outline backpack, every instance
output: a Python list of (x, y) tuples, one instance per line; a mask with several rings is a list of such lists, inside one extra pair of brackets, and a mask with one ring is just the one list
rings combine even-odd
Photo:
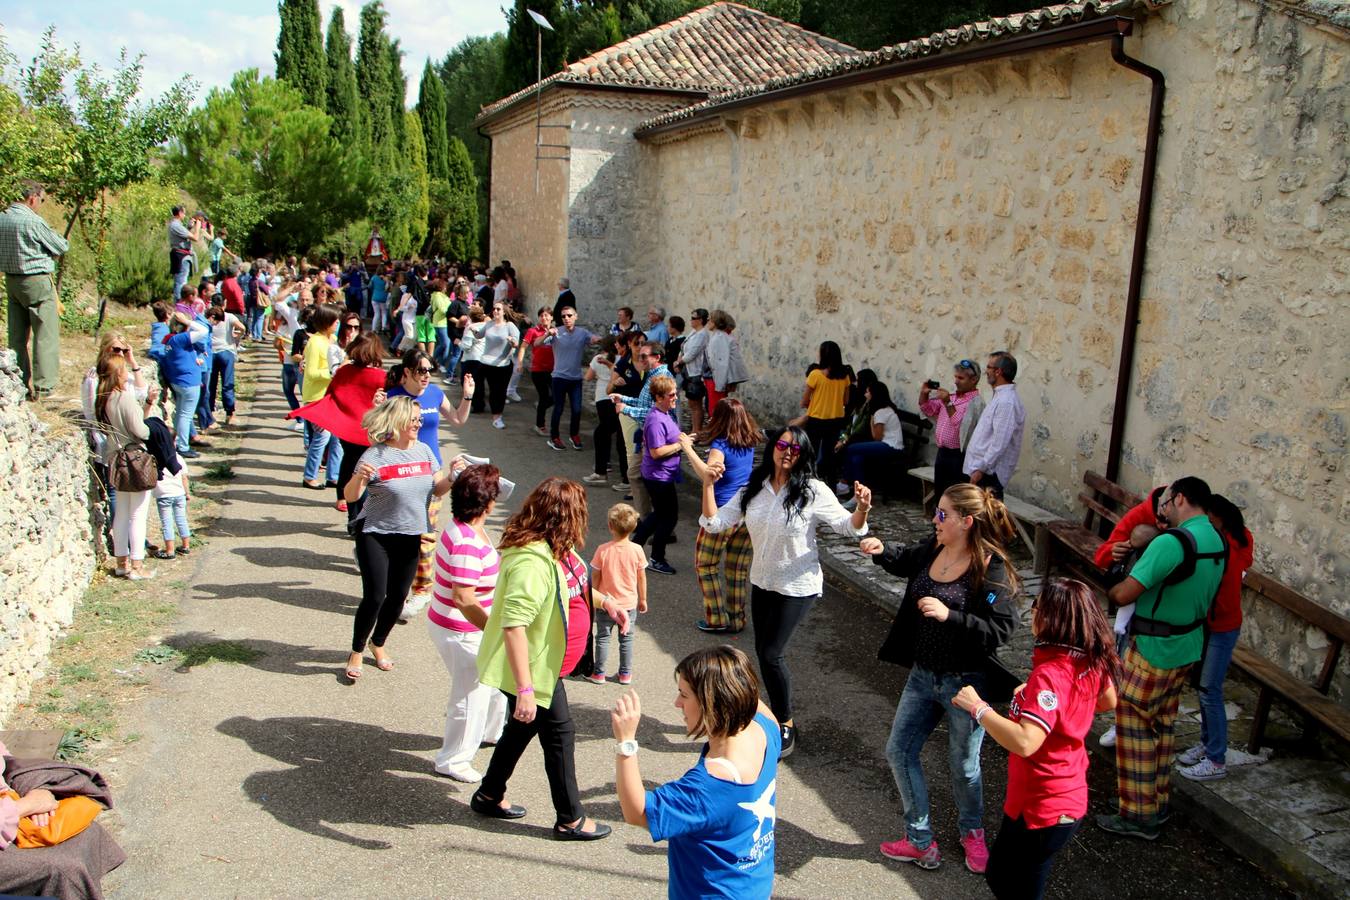
[[(1175, 537), (1182, 547), (1183, 559), (1164, 579), (1157, 593), (1150, 613), (1156, 614), (1167, 587), (1181, 584), (1194, 575), (1198, 561), (1212, 560), (1217, 562), (1221, 571), (1227, 568), (1229, 551), (1227, 540), (1220, 534), (1222, 547), (1219, 551), (1199, 553), (1195, 537), (1190, 531), (1180, 528), (1169, 528), (1155, 540), (1167, 535)], [(1142, 615), (1137, 611), (1130, 621), (1130, 634), (1158, 637), (1170, 637), (1186, 634), (1204, 625), (1208, 619), (1218, 592), (1216, 587), (1215, 594), (1211, 596), (1201, 617), (1187, 624), (1177, 625)]]

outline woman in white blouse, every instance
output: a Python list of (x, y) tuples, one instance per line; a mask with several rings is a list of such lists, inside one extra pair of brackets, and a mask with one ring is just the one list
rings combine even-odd
[(753, 471), (747, 484), (719, 509), (716, 505), (713, 487), (721, 472), (721, 466), (708, 466), (704, 476), (701, 526), (711, 534), (730, 529), (744, 521), (750, 536), (754, 556), (750, 567), (751, 611), (757, 656), (771, 708), (782, 729), (782, 756), (788, 756), (794, 748), (796, 731), (792, 713), (790, 676), (784, 654), (793, 632), (822, 593), (823, 579), (816, 544), (816, 528), (823, 524), (844, 536), (861, 537), (867, 533), (867, 518), (871, 505), (871, 492), (865, 485), (855, 484), (856, 509), (851, 513), (843, 507), (828, 486), (815, 477), (814, 449), (803, 428), (790, 425), (768, 441), (761, 463)]

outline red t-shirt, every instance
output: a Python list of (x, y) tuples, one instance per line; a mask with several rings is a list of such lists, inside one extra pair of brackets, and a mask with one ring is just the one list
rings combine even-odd
[(226, 278), (220, 282), (220, 291), (224, 298), (224, 307), (226, 311), (239, 315), (243, 315), (245, 310), (242, 290), (236, 278)]
[(1057, 825), (1061, 816), (1082, 819), (1088, 807), (1087, 769), (1089, 760), (1083, 742), (1092, 724), (1097, 700), (1105, 684), (1102, 671), (1085, 668), (1082, 652), (1059, 646), (1037, 646), (1033, 652), (1033, 668), (1023, 689), (1013, 699), (1008, 718), (1019, 723), (1025, 718), (1045, 730), (1047, 737), (1039, 749), (1029, 757), (1009, 756), (1008, 780), (1004, 811), (1012, 820), (1021, 816), (1031, 829)]
[(1214, 632), (1224, 632), (1240, 629), (1242, 622), (1241, 591), (1243, 574), (1252, 566), (1254, 549), (1252, 536), (1249, 530), (1243, 529), (1248, 545), (1243, 547), (1229, 535), (1224, 535), (1228, 543), (1229, 553), (1224, 573), (1209, 618), (1209, 631)]
[(566, 576), (566, 586), (568, 598), (567, 644), (561, 667), (561, 678), (570, 675), (585, 652), (592, 621), (590, 610), (586, 597), (588, 578), (584, 561), (574, 552), (570, 552), (563, 565)]
[(531, 347), (530, 372), (552, 372), (554, 359), (552, 344), (546, 345), (534, 346), (533, 342), (547, 334), (546, 330), (536, 325), (527, 330), (522, 339), (524, 344)]

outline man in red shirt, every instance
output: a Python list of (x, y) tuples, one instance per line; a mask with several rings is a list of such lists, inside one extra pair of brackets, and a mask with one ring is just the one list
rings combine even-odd
[(245, 314), (244, 298), (242, 289), (238, 282), (239, 270), (237, 266), (230, 266), (226, 271), (226, 278), (220, 282), (219, 290), (224, 299), (224, 307), (226, 311), (242, 318)]

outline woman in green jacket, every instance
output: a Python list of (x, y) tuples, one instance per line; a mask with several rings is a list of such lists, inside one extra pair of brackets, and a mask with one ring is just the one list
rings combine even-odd
[[(612, 829), (585, 816), (579, 799), (574, 762), (575, 725), (570, 714), (563, 677), (571, 673), (583, 654), (592, 628), (585, 565), (573, 549), (582, 546), (587, 530), (587, 500), (584, 487), (576, 482), (552, 476), (535, 488), (507, 523), (499, 547), (501, 560), (496, 592), (478, 655), (479, 681), (507, 693), (508, 720), (471, 807), (476, 813), (496, 819), (522, 818), (527, 810), (506, 800), (507, 783), (529, 742), (538, 734), (557, 818), (553, 833), (556, 839), (588, 841), (606, 837)], [(605, 611), (627, 632), (627, 613), (606, 599)]]

